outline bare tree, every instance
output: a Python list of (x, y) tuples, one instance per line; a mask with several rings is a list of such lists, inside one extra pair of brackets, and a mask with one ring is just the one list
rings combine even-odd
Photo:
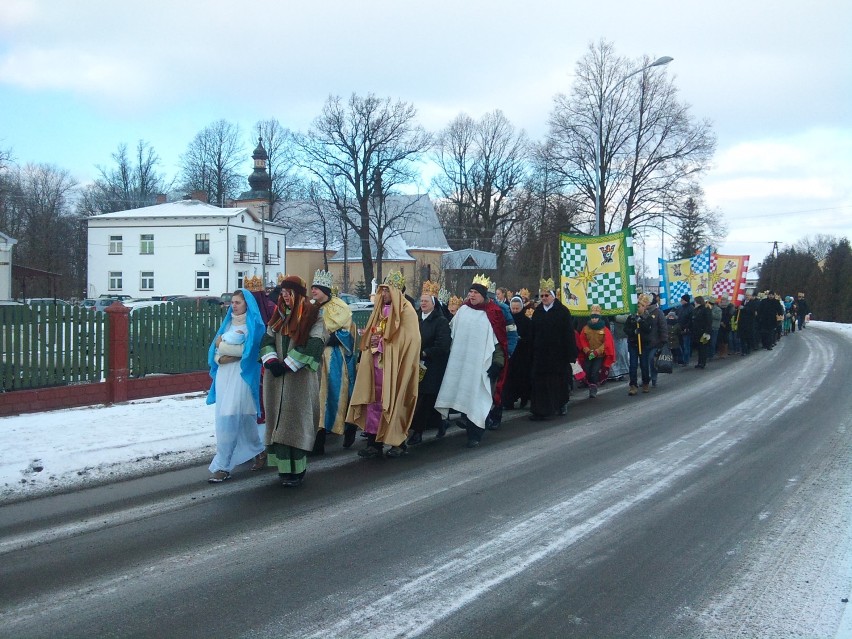
[(798, 241), (795, 245), (796, 250), (801, 252), (810, 254), (819, 262), (823, 261), (838, 243), (838, 238), (832, 235), (822, 234), (816, 234), (813, 238), (806, 236)]
[(48, 164), (29, 164), (23, 167), (13, 167), (6, 179), (9, 189), (3, 222), (13, 222), (14, 228), (1, 229), (18, 240), (16, 248), (16, 261), (30, 267), (64, 274), (67, 281), (59, 281), (59, 291), (29, 291), (28, 295), (40, 292), (70, 295), (79, 293), (85, 281), (85, 243), (82, 248), (73, 239), (79, 240), (81, 220), (73, 213), (70, 202), (76, 183), (67, 171)]
[(297, 136), (296, 145), (300, 152), (300, 166), (310, 172), (323, 186), (327, 197), (334, 205), (342, 221), (350, 226), (358, 235), (365, 280), (369, 282), (375, 275), (371, 247), (371, 221), (377, 209), (372, 205), (376, 175), (381, 175), (384, 181), (383, 192), (388, 193), (396, 185), (415, 183), (417, 176), (414, 163), (430, 145), (430, 136), (415, 122), (416, 110), (412, 105), (401, 101), (393, 102), (388, 98), (381, 99), (371, 94), (364, 97), (353, 94), (346, 103), (338, 96), (330, 96), (307, 134)]
[(205, 193), (209, 203), (223, 207), (236, 196), (242, 176), (239, 169), (246, 156), (245, 149), (241, 142), (242, 134), (239, 126), (228, 122), (223, 119), (215, 122), (197, 134), (181, 158), (181, 176), (182, 186), (188, 191), (201, 191)]
[(158, 195), (165, 193), (171, 188), (164, 175), (156, 171), (161, 159), (146, 141), (139, 140), (133, 156), (128, 155), (127, 145), (122, 143), (111, 156), (114, 164), (108, 167), (97, 166), (100, 176), (84, 190), (84, 194), (78, 206), (78, 212), (90, 215), (140, 208), (154, 204)]
[(516, 130), (500, 110), (496, 110), (475, 121), (467, 114), (462, 113), (441, 132), (436, 141), (434, 158), (441, 171), (433, 181), (434, 187), (449, 206), (441, 207), (455, 248), (473, 247), (501, 255), (505, 253), (505, 239), (517, 218), (514, 196), (525, 179), (528, 145), (525, 132)]
[(637, 63), (616, 55), (612, 43), (602, 42), (590, 45), (586, 55), (577, 63), (575, 83), (570, 96), (558, 95), (550, 119), (549, 139), (553, 143), (555, 164), (570, 185), (582, 196), (581, 204), (590, 217), (594, 215), (596, 196), (600, 199), (601, 227), (595, 230), (598, 234), (617, 228), (634, 228), (651, 223), (676, 208), (709, 162), (715, 149), (715, 139), (708, 121), (694, 122), (688, 106), (679, 102), (673, 81), (646, 59)]

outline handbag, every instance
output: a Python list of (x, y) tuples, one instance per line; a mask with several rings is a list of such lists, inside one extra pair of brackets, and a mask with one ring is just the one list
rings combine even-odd
[(671, 374), (673, 371), (673, 354), (671, 349), (668, 345), (664, 345), (658, 352), (655, 359), (655, 366), (658, 373)]

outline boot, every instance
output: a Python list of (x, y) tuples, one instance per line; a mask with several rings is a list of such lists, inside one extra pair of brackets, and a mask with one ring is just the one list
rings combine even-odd
[(355, 424), (347, 423), (345, 425), (344, 434), (343, 447), (347, 448), (351, 447), (355, 440), (357, 433), (358, 428)]
[(649, 393), (650, 391), (649, 385), (648, 383), (644, 383), (642, 386), (642, 393)]
[(323, 428), (318, 431), (316, 436), (314, 445), (312, 450), (306, 454), (310, 457), (315, 456), (324, 455), (325, 451), (326, 430)]
[(638, 392), (638, 387), (634, 385), (630, 385), (628, 393), (628, 395), (633, 396), (637, 394)]
[(722, 359), (726, 359), (728, 356), (728, 344), (726, 343), (722, 343), (719, 347), (718, 352), (719, 358)]
[(597, 394), (598, 388), (599, 387), (595, 384), (589, 384), (589, 398), (595, 398)]

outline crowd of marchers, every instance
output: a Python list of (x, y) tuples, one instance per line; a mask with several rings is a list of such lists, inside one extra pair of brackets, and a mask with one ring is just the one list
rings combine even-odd
[(483, 276), (474, 277), (465, 298), (452, 297), (435, 282), (425, 281), (418, 301), (407, 295), (403, 274), (392, 271), (377, 288), (372, 312), (363, 331), (357, 330), (350, 307), (334, 294), (332, 274), (318, 269), (310, 285), (299, 276), (286, 275), (269, 294), (251, 278), (237, 291), (208, 351), (212, 383), (206, 402), (215, 404), (216, 454), (209, 467), (211, 484), (226, 481), (237, 466), (251, 462), (251, 471), (274, 467), (283, 486), (296, 487), (304, 482), (309, 456), (321, 455), (333, 439), (350, 449), (361, 436), (360, 458), (399, 457), (409, 453), (431, 431), (441, 439), (452, 422), (466, 431), (465, 447), (478, 448), (486, 430), (498, 430), (505, 410), (528, 409), (530, 420), (541, 421), (565, 414), (571, 390), (583, 386), (594, 399), (601, 383), (628, 378), (628, 394), (650, 393), (661, 372), (670, 372), (673, 365), (688, 366), (696, 352), (696, 368), (704, 369), (711, 360), (773, 347), (782, 335), (803, 329), (809, 310), (803, 295), (781, 299), (770, 292), (750, 296), (738, 307), (723, 296), (717, 299), (683, 296), (678, 307), (662, 309), (653, 293), (640, 294), (635, 313), (604, 317), (600, 306), (592, 305), (588, 317), (576, 318), (557, 297), (553, 279), (542, 280), (535, 298), (525, 288), (514, 294)]

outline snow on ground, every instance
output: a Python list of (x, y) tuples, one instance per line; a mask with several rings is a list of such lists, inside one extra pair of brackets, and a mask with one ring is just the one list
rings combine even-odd
[(142, 400), (109, 406), (101, 405), (0, 418), (0, 503), (91, 485), (110, 482), (150, 472), (154, 473), (211, 459), (215, 448), (214, 407), (206, 405), (206, 392)]
[[(154, 473), (211, 460), (215, 450), (214, 407), (205, 405), (206, 393), (198, 393), (141, 400), (118, 405), (77, 408), (0, 418), (0, 503), (91, 485), (110, 482), (147, 473)], [(840, 332), (852, 341), (852, 325), (812, 322), (814, 326)]]

